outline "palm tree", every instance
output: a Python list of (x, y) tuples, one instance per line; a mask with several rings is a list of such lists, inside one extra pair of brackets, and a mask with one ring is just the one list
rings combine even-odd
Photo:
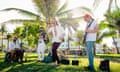
[[(106, 14), (105, 13), (106, 19), (107, 20), (102, 21), (100, 25), (100, 29), (102, 30), (106, 28), (109, 28), (110, 31), (109, 32), (105, 32), (101, 34), (100, 35), (97, 41), (100, 42), (103, 37), (111, 37), (112, 36), (113, 41), (116, 47), (117, 52), (119, 55), (119, 52), (116, 42), (115, 43), (116, 30), (118, 30), (120, 34), (120, 28), (119, 24), (120, 16), (120, 7), (119, 9), (117, 2), (119, 1), (117, 0), (109, 0), (108, 8)], [(96, 0), (94, 2), (94, 6), (97, 5), (99, 5), (101, 3), (99, 2), (104, 0)], [(116, 9), (117, 10), (113, 10), (112, 12), (112, 5), (114, 1)]]
[[(32, 18), (31, 20), (26, 20), (18, 19), (14, 19), (6, 22), (21, 22), (26, 21), (35, 22), (39, 22), (39, 24), (42, 20), (43, 21), (47, 23), (49, 23), (51, 18), (53, 18), (57, 17), (60, 21), (61, 22), (64, 24), (65, 22), (69, 23), (67, 22), (70, 21), (72, 19), (72, 20), (76, 20), (76, 18), (74, 18), (68, 19), (68, 17), (65, 17), (74, 10), (78, 9), (79, 11), (79, 8), (81, 12), (86, 12), (93, 13), (90, 11), (91, 10), (85, 7), (79, 7), (74, 9), (66, 10), (67, 4), (67, 2), (64, 3), (63, 6), (59, 7), (59, 0), (33, 0), (34, 4), (35, 4), (36, 8), (38, 14), (32, 13), (32, 12), (21, 9), (15, 8), (9, 8), (1, 10), (3, 11), (9, 11), (13, 10), (17, 11), (22, 14), (23, 14)], [(72, 26), (74, 26), (74, 23), (72, 23)], [(77, 21), (79, 18), (80, 17), (77, 17)], [(64, 18), (64, 23), (63, 21)]]
[(12, 35), (8, 33), (7, 36), (7, 38), (6, 38), (8, 42), (7, 43), (7, 48), (9, 48), (9, 41), (12, 36)]
[(104, 37), (112, 37), (113, 41), (114, 45), (115, 44), (117, 52), (119, 55), (119, 50), (115, 41), (115, 37), (117, 36), (116, 31), (119, 31), (119, 32), (118, 32), (120, 36), (120, 23), (119, 21), (120, 17), (120, 10), (119, 12), (120, 8), (119, 10), (117, 8), (116, 10), (111, 12), (111, 13), (106, 14), (106, 20), (102, 21), (100, 25), (100, 29), (102, 30), (106, 28), (107, 28), (111, 31), (102, 33), (98, 40), (98, 41)]
[[(14, 10), (19, 12), (27, 16), (32, 17), (32, 19), (30, 20), (25, 20), (19, 19), (21, 20), (17, 19), (16, 21), (16, 19), (8, 21), (9, 22), (22, 22), (20, 21), (24, 22), (22, 21), (26, 22), (24, 21), (31, 22), (38, 22), (41, 26), (41, 22), (46, 22), (44, 23), (49, 24), (51, 19), (52, 18), (53, 18), (57, 17), (62, 25), (62, 26), (66, 27), (67, 24), (67, 28), (70, 29), (71, 26), (73, 29), (77, 29), (75, 28), (79, 26), (77, 25), (79, 20), (81, 19), (81, 17), (71, 18), (73, 17), (69, 16), (73, 10), (80, 10), (80, 12), (84, 13), (88, 12), (86, 13), (90, 13), (92, 14), (91, 10), (85, 7), (78, 7), (73, 9), (67, 10), (66, 11), (67, 4), (67, 0), (60, 8), (59, 5), (59, 0), (33, 0), (33, 4), (34, 3), (38, 14), (33, 13), (22, 9), (14, 8), (9, 8), (2, 10), (5, 11), (9, 11)], [(68, 39), (68, 43), (69, 45), (69, 41)]]
[(3, 44), (4, 34), (6, 31), (7, 33), (5, 24), (2, 24), (1, 27), (0, 31), (1, 33), (2, 38), (1, 39), (1, 45), (2, 43), (1, 47), (3, 48)]
[(77, 42), (79, 46), (79, 50), (80, 49), (80, 45), (83, 43), (81, 42), (83, 38), (83, 31), (78, 31), (76, 32)]
[[(38, 44), (37, 43), (37, 41), (36, 40), (39, 35), (39, 29), (40, 29), (39, 25), (32, 23), (28, 23), (30, 24), (26, 26), (26, 25), (21, 26), (23, 27), (18, 27), (14, 30), (14, 34), (20, 38), (21, 42), (26, 41), (28, 42), (29, 46), (34, 45)], [(28, 48), (28, 45), (27, 46)]]

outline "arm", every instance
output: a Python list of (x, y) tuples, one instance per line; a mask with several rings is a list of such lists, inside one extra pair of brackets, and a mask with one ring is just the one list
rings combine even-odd
[(50, 27), (46, 29), (47, 36), (49, 39), (51, 43), (52, 40), (52, 27), (51, 29)]
[(98, 28), (99, 28), (98, 24), (96, 24), (93, 30), (88, 29), (84, 30), (89, 33), (94, 33), (98, 32)]
[(65, 31), (63, 27), (60, 27), (61, 35), (59, 38), (61, 39), (59, 40), (63, 40), (64, 39)]

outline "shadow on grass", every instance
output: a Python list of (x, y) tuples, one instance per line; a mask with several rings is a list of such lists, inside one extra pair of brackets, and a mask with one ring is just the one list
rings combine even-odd
[(63, 66), (51, 66), (50, 64), (40, 63), (32, 63), (28, 64), (21, 64), (21, 65), (14, 68), (12, 68), (7, 72), (90, 72), (83, 69), (84, 68), (79, 67), (75, 66), (77, 67), (65, 66), (61, 67)]
[(5, 69), (11, 67), (12, 68), (16, 66), (18, 64), (16, 63), (12, 63), (12, 64), (8, 62), (0, 62), (0, 70)]
[[(37, 62), (34, 61), (34, 62), (31, 60), (27, 62), (22, 63), (24, 64), (14, 63), (7, 63), (1, 62), (0, 65), (0, 70), (3, 72), (91, 72), (86, 70), (81, 66), (76, 66), (66, 65), (54, 66), (49, 63), (45, 63)], [(7, 69), (8, 68), (10, 69)], [(6, 69), (8, 70), (5, 70)]]

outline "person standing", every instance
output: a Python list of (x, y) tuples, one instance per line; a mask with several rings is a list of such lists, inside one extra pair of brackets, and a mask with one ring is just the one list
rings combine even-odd
[(46, 46), (42, 35), (41, 35), (38, 40), (38, 46), (37, 50), (38, 56), (38, 61), (39, 63), (41, 59), (43, 62), (44, 58), (44, 54), (45, 48)]
[(58, 24), (55, 18), (54, 17), (51, 21), (51, 23), (52, 27), (51, 27), (47, 30), (50, 35), (51, 33), (52, 37), (52, 56), (53, 64), (56, 64), (56, 60), (58, 65), (59, 63), (60, 65), (60, 61), (59, 58), (57, 54), (57, 50), (59, 47), (64, 37), (64, 30), (62, 26), (58, 25)]
[(95, 43), (98, 30), (98, 22), (92, 18), (93, 17), (88, 14), (86, 14), (83, 16), (84, 20), (88, 23), (87, 24), (85, 31), (84, 42), (87, 48), (88, 58), (89, 62), (89, 66), (88, 67), (84, 67), (87, 68), (89, 70), (94, 70), (94, 56), (93, 51), (94, 43)]

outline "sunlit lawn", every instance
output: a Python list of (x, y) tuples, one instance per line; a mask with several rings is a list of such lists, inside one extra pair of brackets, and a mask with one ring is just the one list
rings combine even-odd
[[(37, 53), (27, 53), (28, 57), (28, 59), (27, 57), (28, 61), (23, 63), (24, 64), (14, 63), (4, 63), (4, 53), (1, 52), (0, 55), (0, 72), (90, 72), (84, 69), (84, 67), (88, 65), (88, 62), (86, 57), (73, 58), (69, 58), (70, 60), (70, 65), (63, 65), (57, 66), (53, 66), (49, 63), (37, 62)], [(107, 58), (111, 59), (110, 64), (110, 68), (111, 72), (120, 72), (120, 62), (113, 60), (112, 61), (112, 57), (117, 60), (118, 60), (120, 59), (120, 55), (115, 55), (111, 54), (113, 55), (99, 55), (95, 56), (98, 58), (95, 58), (95, 68), (96, 72), (103, 72), (99, 70), (99, 64), (101, 59), (103, 58)], [(79, 60), (79, 64), (78, 66), (74, 66), (71, 64), (72, 60)]]

